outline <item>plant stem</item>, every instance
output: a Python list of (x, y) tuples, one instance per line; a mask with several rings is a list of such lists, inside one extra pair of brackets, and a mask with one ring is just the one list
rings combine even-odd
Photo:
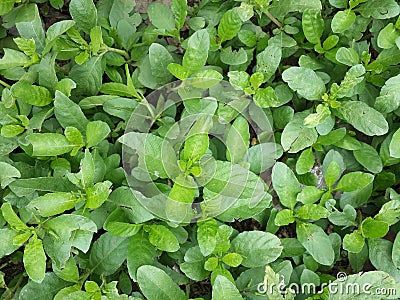
[(283, 24), (274, 17), (269, 11), (265, 11), (266, 16), (274, 23), (280, 28), (283, 27)]
[(11, 88), (11, 86), (2, 80), (0, 78), (0, 84), (9, 89)]
[(105, 49), (110, 52), (114, 52), (119, 54), (123, 56), (128, 60), (130, 60), (130, 56), (129, 55), (126, 51), (119, 49), (110, 47), (106, 47)]

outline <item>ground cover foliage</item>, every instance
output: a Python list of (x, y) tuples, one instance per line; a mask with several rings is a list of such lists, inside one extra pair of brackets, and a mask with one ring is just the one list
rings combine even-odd
[[(145, 13), (137, 13), (134, 0), (1, 0), (0, 5), (1, 80), (0, 123), (0, 299), (183, 299), (398, 299), (400, 284), (400, 195), (398, 190), (400, 174), (400, 4), (394, 0), (206, 0), (198, 1), (172, 0), (171, 5), (151, 3)], [(167, 201), (159, 214), (144, 207), (141, 196), (156, 204), (161, 194)], [(350, 291), (328, 289), (329, 281), (338, 287), (351, 283), (370, 288)], [(287, 288), (298, 285), (322, 286), (319, 294), (305, 289), (292, 294)], [(147, 96), (166, 85), (169, 98), (160, 92), (152, 103)], [(230, 203), (216, 214), (211, 204)], [(258, 115), (257, 131), (250, 119)], [(223, 133), (223, 143), (215, 137), (214, 132)], [(138, 130), (150, 119), (149, 128)], [(131, 118), (138, 110), (143, 118)]]

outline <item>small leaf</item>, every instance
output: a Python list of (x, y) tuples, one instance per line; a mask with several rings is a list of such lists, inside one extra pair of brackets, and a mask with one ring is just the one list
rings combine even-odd
[(59, 192), (57, 193), (49, 193), (43, 196), (36, 198), (30, 202), (28, 206), (37, 209), (39, 214), (44, 217), (47, 217), (63, 213), (65, 211), (74, 208), (75, 204), (80, 200), (71, 193)]
[(217, 222), (213, 219), (212, 219), (198, 223), (197, 236), (197, 238), (201, 253), (204, 255), (202, 256), (207, 256), (211, 254), (214, 250), (216, 246), (217, 241), (216, 238), (218, 230)]
[(175, 252), (180, 249), (179, 243), (177, 239), (173, 233), (166, 227), (162, 225), (151, 225), (147, 227), (145, 227), (146, 232), (147, 230), (149, 234), (149, 239), (150, 243), (157, 247), (159, 249), (163, 251), (171, 252)]
[(324, 22), (321, 16), (321, 11), (319, 10), (306, 9), (303, 13), (302, 18), (302, 25), (303, 31), (305, 36), (308, 41), (314, 44), (316, 44), (320, 43), (320, 39), (322, 35), (324, 28)]
[(278, 195), (281, 203), (285, 206), (289, 208), (293, 209), (297, 202), (297, 195), (301, 190), (300, 185), (292, 170), (285, 164), (281, 162), (277, 162), (274, 167), (272, 171), (272, 182), (274, 189)]
[(86, 131), (86, 147), (90, 148), (97, 145), (108, 136), (111, 131), (107, 123), (106, 123), (102, 121), (93, 121), (88, 123), (87, 122)]
[(42, 241), (35, 236), (33, 236), (25, 247), (24, 251), (23, 260), (24, 266), (29, 278), (38, 283), (42, 282), (45, 277), (46, 265), (46, 256), (43, 248)]
[(351, 10), (347, 9), (347, 10), (337, 12), (333, 18), (332, 20), (331, 27), (333, 32), (336, 33), (341, 33), (348, 29), (355, 22), (356, 18), (356, 14)]
[(154, 2), (149, 5), (147, 12), (151, 21), (153, 25), (159, 29), (164, 30), (167, 32), (172, 32), (175, 28), (175, 22), (174, 17), (169, 7), (162, 3), (161, 3)]
[(243, 300), (242, 296), (241, 296), (239, 291), (236, 287), (230, 280), (225, 277), (221, 275), (218, 275), (215, 280), (213, 285), (212, 294), (212, 300), (223, 300), (227, 299), (232, 300)]
[(345, 174), (339, 181), (335, 189), (341, 191), (346, 192), (350, 192), (362, 189), (373, 182), (374, 176), (370, 174), (361, 172), (350, 172), (352, 173)]
[(293, 90), (297, 91), (298, 94), (308, 100), (319, 100), (325, 92), (325, 85), (322, 79), (312, 70), (307, 68), (301, 67), (291, 67), (282, 73), (282, 79), (288, 83), (289, 87)]
[(226, 11), (223, 15), (218, 26), (218, 34), (220, 38), (221, 43), (225, 41), (233, 39), (236, 36), (240, 29), (242, 25), (242, 20), (241, 20), (237, 9), (231, 9), (227, 11)]
[(380, 238), (385, 236), (389, 230), (389, 224), (383, 221), (377, 221), (370, 217), (366, 217), (361, 224), (360, 230), (362, 234), (365, 238)]
[(69, 6), (69, 10), (72, 17), (78, 27), (87, 33), (90, 33), (90, 30), (97, 25), (97, 11), (95, 6), (92, 0), (71, 0)]

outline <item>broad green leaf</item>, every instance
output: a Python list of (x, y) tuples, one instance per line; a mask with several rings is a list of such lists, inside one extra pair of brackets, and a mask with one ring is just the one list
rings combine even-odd
[(393, 243), (392, 254), (392, 259), (394, 264), (398, 269), (400, 265), (400, 235), (398, 232), (396, 236), (396, 237)]
[(172, 2), (171, 9), (175, 17), (175, 24), (177, 29), (180, 30), (183, 26), (185, 22), (187, 14), (188, 8), (187, 0), (172, 0)]
[(171, 55), (165, 47), (157, 43), (153, 43), (149, 48), (149, 60), (151, 68), (151, 72), (153, 76), (163, 78), (162, 82), (167, 82), (171, 79), (171, 75), (167, 69), (168, 65), (174, 61)]
[(335, 257), (333, 247), (328, 235), (324, 232), (322, 228), (314, 224), (308, 223), (296, 223), (296, 230), (297, 236), (299, 241), (307, 251), (311, 254), (315, 261), (320, 264), (328, 266), (333, 264)]
[(146, 227), (145, 228), (146, 232), (147, 230), (149, 234), (149, 239), (150, 243), (157, 247), (159, 249), (163, 251), (171, 252), (175, 252), (179, 250), (180, 246), (179, 247), (179, 242), (175, 235), (166, 227), (162, 225), (158, 225), (154, 224), (155, 225), (150, 225)]
[(400, 105), (400, 93), (398, 89), (400, 82), (400, 75), (398, 75), (388, 79), (385, 83), (380, 92), (380, 96), (376, 98), (375, 105), (374, 105), (377, 110), (382, 113), (388, 113), (393, 111), (397, 109)]
[(274, 17), (279, 18), (283, 17), (289, 13), (290, 12), (302, 12), (307, 9), (311, 9), (320, 10), (322, 9), (321, 1), (319, 0), (282, 0), (278, 1), (273, 1), (269, 6), (269, 10)]
[(14, 178), (20, 178), (21, 176), (21, 174), (19, 170), (13, 166), (8, 163), (4, 162), (0, 162), (0, 180), (1, 188), (3, 189), (10, 183), (16, 179)]
[(240, 65), (246, 63), (248, 59), (246, 51), (242, 48), (238, 50), (232, 50), (231, 46), (230, 46), (221, 50), (220, 57), (221, 61), (226, 64), (229, 65)]
[(237, 163), (241, 161), (245, 155), (248, 149), (250, 141), (250, 135), (248, 121), (243, 116), (238, 116), (230, 128), (227, 135), (226, 142), (226, 148), (227, 146), (226, 155), (227, 159), (233, 163)]
[(184, 257), (184, 262), (180, 264), (180, 269), (184, 272), (186, 276), (193, 280), (200, 281), (205, 279), (209, 277), (210, 273), (205, 268), (206, 263), (207, 265), (206, 259), (201, 252), (199, 247), (192, 247), (187, 250)]
[(6, 220), (9, 225), (19, 231), (23, 231), (28, 229), (28, 227), (17, 215), (14, 211), (10, 203), (3, 203), (1, 207), (2, 214), (4, 219)]
[(328, 105), (324, 104), (319, 104), (316, 108), (316, 113), (311, 114), (307, 116), (304, 120), (304, 125), (310, 128), (313, 128), (321, 124), (330, 117), (331, 113), (330, 109), (329, 109)]
[(5, 0), (0, 3), (0, 16), (1, 16), (7, 13), (13, 9), (15, 4), (16, 0)]
[(286, 207), (293, 209), (297, 202), (297, 195), (301, 190), (300, 185), (292, 170), (285, 164), (281, 162), (277, 162), (273, 168), (272, 173), (272, 182), (274, 189), (278, 195), (281, 203)]
[(243, 259), (242, 256), (236, 253), (227, 253), (222, 259), (223, 262), (228, 265), (232, 267), (238, 267), (241, 263)]
[(288, 83), (289, 87), (293, 90), (297, 91), (298, 94), (308, 100), (320, 100), (322, 96), (325, 92), (325, 85), (322, 79), (312, 70), (307, 68), (301, 67), (292, 67), (282, 72), (282, 79)]
[[(192, 177), (185, 174), (181, 174), (179, 175), (174, 180), (174, 184), (171, 189), (168, 196), (170, 200), (171, 199), (178, 202), (185, 203), (191, 203), (195, 200), (196, 187), (195, 183)], [(174, 204), (171, 205), (174, 206)], [(178, 207), (175, 208), (178, 209)]]
[(318, 201), (324, 193), (324, 191), (314, 186), (305, 186), (299, 194), (297, 194), (297, 201), (299, 201), (303, 203), (304, 204), (312, 204)]
[(392, 200), (383, 204), (377, 215), (375, 215), (374, 219), (378, 221), (383, 221), (390, 225), (390, 226), (396, 223), (400, 220), (400, 201), (398, 200)]
[(365, 241), (359, 230), (356, 230), (351, 233), (344, 236), (343, 241), (343, 249), (344, 249), (352, 253), (358, 253), (363, 249), (365, 242)]
[(35, 208), (42, 217), (47, 217), (63, 213), (65, 211), (74, 208), (75, 205), (80, 199), (71, 193), (61, 192), (57, 193), (49, 193), (43, 196), (36, 198), (29, 203), (29, 207)]
[(355, 127), (354, 128), (369, 136), (382, 135), (388, 132), (388, 124), (386, 120), (383, 115), (363, 102), (359, 101), (342, 101), (337, 109), (335, 109), (343, 118), (345, 120)]
[(303, 12), (302, 17), (302, 25), (303, 31), (305, 36), (308, 41), (314, 44), (316, 44), (320, 43), (320, 39), (324, 30), (324, 22), (321, 16), (321, 14), (320, 10), (311, 9), (307, 9)]
[(393, 245), (391, 241), (384, 239), (368, 239), (369, 258), (372, 265), (377, 269), (387, 273), (395, 278), (397, 282), (400, 275), (400, 271), (394, 264), (392, 260)]
[(377, 221), (370, 217), (366, 217), (361, 224), (360, 230), (362, 234), (365, 238), (380, 238), (386, 235), (389, 229), (389, 224), (383, 221)]
[(225, 41), (233, 39), (236, 36), (240, 29), (242, 25), (242, 21), (238, 13), (238, 10), (234, 8), (229, 10), (224, 13), (222, 17), (218, 26), (218, 34), (220, 38), (220, 43), (221, 43)]
[(333, 32), (336, 33), (341, 33), (348, 29), (355, 22), (356, 18), (356, 14), (351, 10), (347, 9), (347, 10), (337, 12), (333, 18), (332, 20), (331, 27)]
[(129, 237), (135, 235), (141, 229), (142, 225), (138, 224), (132, 224), (129, 215), (129, 210), (125, 208), (118, 207), (108, 216), (104, 224), (104, 229), (113, 235), (121, 237)]
[(66, 281), (75, 283), (78, 282), (79, 278), (79, 271), (75, 261), (73, 257), (70, 257), (63, 268), (58, 268), (56, 264), (53, 263), (52, 267), (55, 274), (60, 278)]
[(374, 177), (372, 174), (360, 172), (350, 172), (352, 173), (345, 174), (339, 181), (335, 189), (341, 191), (346, 192), (350, 192), (362, 189), (372, 183), (374, 179)]
[(144, 230), (135, 235), (130, 238), (127, 250), (127, 266), (130, 277), (137, 283), (137, 271), (140, 266), (145, 265), (150, 265), (154, 263), (157, 255), (156, 249), (149, 241), (148, 237), (146, 236)]
[(259, 174), (273, 166), (276, 160), (277, 159), (282, 156), (283, 152), (281, 146), (277, 144), (273, 143), (260, 143), (262, 144), (257, 144), (253, 146), (248, 149), (246, 154), (244, 160), (250, 163), (250, 171), (256, 174)]
[(110, 131), (111, 131), (107, 123), (106, 123), (102, 121), (93, 121), (88, 123), (87, 122), (86, 131), (86, 147), (90, 148), (91, 147), (96, 146), (109, 135)]
[(40, 283), (33, 281), (29, 281), (21, 290), (19, 294), (19, 299), (24, 300), (31, 300), (35, 299), (48, 300), (53, 300), (55, 295), (62, 289), (71, 284), (63, 280), (58, 277), (53, 273), (46, 273), (44, 279)]
[(322, 218), (327, 218), (329, 214), (328, 210), (325, 208), (319, 205), (315, 204), (305, 204), (298, 209), (296, 213), (296, 216), (303, 219), (308, 220), (318, 220)]
[(232, 244), (231, 249), (236, 253), (240, 254), (243, 258), (242, 265), (246, 267), (254, 267), (263, 266), (270, 263), (275, 261), (279, 257), (281, 253), (283, 248), (280, 241), (276, 236), (272, 234), (267, 232), (257, 231), (249, 231), (240, 233), (232, 240)]
[(75, 21), (71, 20), (62, 20), (62, 21), (54, 23), (47, 29), (46, 33), (47, 43), (54, 41), (56, 39), (63, 34), (67, 32), (67, 30), (68, 30), (75, 25)]
[(23, 53), (19, 51), (12, 49), (4, 48), (4, 55), (0, 61), (0, 70), (3, 70), (16, 67), (23, 66), (28, 63), (30, 59)]
[(31, 15), (29, 21), (16, 22), (16, 27), (20, 36), (27, 39), (34, 39), (36, 47), (39, 53), (42, 51), (45, 46), (45, 36), (44, 32), (41, 18), (39, 12), (38, 6), (36, 4), (33, 6), (34, 16)]
[(68, 141), (64, 135), (56, 133), (35, 133), (26, 137), (27, 141), (32, 145), (33, 149), (32, 155), (37, 156), (52, 156), (61, 155), (70, 152), (77, 145), (75, 145)]
[(106, 201), (108, 197), (111, 192), (111, 187), (112, 183), (110, 181), (106, 181), (104, 182), (100, 182), (96, 183), (93, 187), (90, 187), (86, 188), (86, 207), (91, 209), (95, 209), (99, 207)]
[(191, 129), (189, 130), (188, 137), (186, 138), (183, 151), (184, 151), (184, 158), (186, 161), (190, 160), (194, 162), (199, 160), (206, 152), (209, 146), (209, 140), (208, 133), (211, 128), (213, 124), (212, 119), (208, 116), (199, 116), (197, 121), (193, 125)]
[(77, 128), (80, 132), (84, 133), (86, 131), (86, 127), (88, 123), (88, 121), (78, 104), (75, 103), (66, 96), (60, 91), (56, 91), (54, 105), (55, 108), (54, 111), (57, 119), (63, 128), (70, 126)]
[(97, 25), (97, 11), (95, 6), (92, 0), (71, 0), (69, 7), (69, 11), (78, 28), (81, 29), (87, 33), (90, 33), (90, 30)]
[(361, 148), (353, 151), (354, 156), (359, 163), (369, 171), (373, 173), (379, 173), (382, 171), (383, 167), (382, 161), (378, 153), (375, 149), (375, 148), (365, 143), (361, 143)]
[(264, 81), (268, 81), (275, 73), (278, 68), (279, 65), (282, 57), (282, 50), (280, 47), (273, 45), (268, 45), (263, 51), (258, 54), (257, 54), (256, 58), (257, 62), (256, 67), (257, 72), (261, 72), (264, 76)]
[(350, 48), (340, 47), (336, 53), (336, 60), (343, 64), (347, 65), (348, 66), (353, 66), (359, 63), (359, 56), (357, 52), (354, 48)]
[(393, 23), (390, 23), (380, 31), (378, 35), (377, 42), (377, 43), (379, 47), (384, 49), (388, 49), (396, 45), (396, 39), (400, 37), (400, 34)]
[(118, 237), (114, 236), (109, 233), (103, 233), (93, 244), (90, 252), (89, 261), (89, 268), (96, 274), (107, 276), (112, 274), (121, 266), (123, 262), (126, 258), (127, 252), (127, 248), (129, 239), (122, 237)]
[(73, 80), (76, 84), (76, 88), (73, 92), (79, 95), (85, 95), (89, 96), (96, 95), (99, 91), (101, 87), (102, 83), (102, 78), (103, 72), (102, 61), (101, 57), (92, 56), (87, 62), (82, 65), (77, 64), (72, 67), (69, 74), (69, 78)]
[(313, 145), (317, 140), (318, 136), (317, 132), (315, 128), (309, 128), (304, 125), (304, 120), (308, 114), (302, 112), (296, 114), (293, 118), (285, 127), (282, 133), (281, 140), (281, 144), (284, 151), (288, 151), (290, 153), (296, 153), (304, 149)]
[(249, 85), (250, 81), (250, 76), (244, 71), (231, 71), (228, 73), (229, 81), (234, 87), (244, 90)]
[(24, 251), (23, 258), (24, 267), (30, 279), (36, 282), (41, 283), (45, 277), (46, 265), (46, 256), (43, 248), (42, 241), (35, 236), (33, 236), (25, 247)]
[[(353, 96), (354, 93), (352, 93), (353, 89), (360, 83), (363, 81), (365, 72), (365, 68), (361, 64), (357, 64), (357, 65), (351, 67), (346, 73), (345, 77), (342, 81), (338, 89), (332, 93), (339, 98), (342, 98), (348, 96)], [(332, 92), (332, 87), (331, 90)]]
[(173, 280), (162, 270), (156, 267), (148, 265), (144, 265), (138, 268), (137, 274), (137, 278), (139, 286), (145, 297), (149, 300), (157, 300), (161, 299), (170, 300), (187, 300), (188, 298), (185, 294)]
[(32, 105), (39, 106), (45, 106), (53, 102), (53, 98), (49, 90), (43, 87), (29, 84), (28, 82), (20, 81), (13, 85), (10, 90), (13, 96), (13, 97), (22, 99), (27, 103)]
[(296, 221), (294, 215), (293, 210), (287, 209), (283, 209), (276, 214), (274, 222), (276, 226), (286, 226)]
[(188, 40), (188, 46), (185, 53), (183, 57), (182, 64), (185, 70), (186, 70), (191, 74), (195, 73), (201, 69), (205, 64), (207, 60), (208, 56), (208, 52), (210, 47), (210, 40), (209, 35), (207, 30), (203, 29), (195, 32)]
[(338, 163), (334, 161), (332, 161), (328, 166), (326, 170), (325, 178), (326, 184), (327, 182), (328, 187), (332, 187), (332, 186), (337, 180), (340, 176), (342, 172), (342, 171)]
[(149, 5), (148, 10), (147, 12), (151, 21), (153, 25), (159, 29), (164, 30), (167, 32), (172, 32), (175, 28), (175, 22), (173, 14), (169, 7), (162, 3), (161, 3), (154, 2)]
[(299, 174), (304, 174), (308, 172), (314, 165), (315, 161), (314, 154), (312, 148), (308, 148), (301, 153), (296, 163), (296, 172)]
[(218, 275), (215, 280), (213, 285), (212, 292), (212, 300), (222, 300), (226, 299), (235, 300), (243, 300), (243, 299), (239, 291), (236, 287), (230, 280), (225, 277), (221, 275)]
[(1, 228), (0, 231), (0, 238), (2, 242), (0, 245), (0, 258), (4, 258), (3, 257), (12, 253), (20, 247), (20, 245), (16, 244), (14, 244), (13, 240), (18, 234), (19, 233), (15, 230), (10, 228)]
[(211, 254), (214, 250), (216, 246), (217, 241), (216, 237), (218, 230), (217, 222), (213, 219), (211, 219), (198, 223), (197, 235), (197, 239), (199, 246), (201, 252), (203, 256), (207, 256)]

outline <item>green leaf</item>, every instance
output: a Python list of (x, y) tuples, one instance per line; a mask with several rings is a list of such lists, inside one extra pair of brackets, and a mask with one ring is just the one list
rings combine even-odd
[(33, 281), (29, 281), (21, 290), (19, 294), (19, 299), (24, 300), (53, 300), (55, 295), (62, 289), (71, 284), (61, 279), (54, 274), (49, 272), (50, 273), (46, 273), (44, 278), (40, 283)]
[(283, 17), (289, 13), (290, 12), (302, 12), (307, 9), (311, 9), (320, 10), (322, 9), (321, 1), (319, 0), (282, 0), (278, 1), (273, 1), (269, 6), (269, 10), (274, 17), (278, 18)]
[(76, 196), (71, 193), (61, 192), (56, 193), (49, 193), (43, 196), (36, 198), (29, 203), (29, 207), (35, 208), (42, 217), (47, 217), (63, 213), (65, 211), (74, 208), (75, 204), (80, 200)]
[(316, 44), (320, 43), (320, 39), (324, 30), (324, 22), (321, 16), (321, 14), (320, 10), (311, 9), (307, 9), (303, 12), (302, 17), (302, 25), (303, 31), (305, 36), (308, 41), (314, 44)]
[(69, 282), (74, 282), (74, 283), (78, 282), (79, 278), (79, 271), (75, 261), (73, 257), (70, 257), (63, 268), (58, 268), (56, 264), (53, 263), (52, 267), (55, 274), (62, 279)]
[(345, 174), (339, 181), (335, 189), (341, 191), (346, 192), (350, 192), (362, 189), (364, 188), (373, 182), (374, 178), (372, 174), (360, 172), (350, 172), (352, 173)]
[(157, 255), (156, 249), (149, 241), (148, 237), (144, 233), (144, 231), (140, 231), (139, 233), (135, 235), (130, 238), (127, 250), (127, 266), (130, 277), (136, 282), (137, 280), (137, 271), (140, 266), (153, 264)]
[(329, 215), (329, 213), (327, 209), (319, 205), (315, 204), (305, 204), (298, 209), (296, 213), (296, 216), (303, 219), (308, 220), (315, 220), (315, 221), (323, 218), (327, 218)]
[(2, 258), (12, 253), (20, 247), (20, 245), (16, 244), (14, 244), (13, 240), (18, 234), (19, 233), (15, 230), (10, 228), (1, 228), (0, 231), (0, 238), (2, 242), (0, 245), (0, 258)]
[(157, 300), (161, 299), (170, 300), (187, 300), (188, 298), (185, 294), (173, 280), (162, 270), (156, 267), (148, 265), (144, 265), (139, 268), (137, 272), (137, 278), (140, 288), (144, 295), (148, 300)]
[(281, 253), (283, 248), (280, 241), (276, 236), (272, 234), (267, 232), (257, 231), (241, 232), (232, 240), (232, 244), (231, 249), (236, 253), (240, 254), (243, 258), (242, 264), (243, 266), (252, 268), (253, 267), (263, 266), (270, 263), (275, 261), (279, 257)]
[(381, 172), (383, 168), (383, 164), (381, 159), (378, 153), (375, 149), (375, 148), (365, 143), (361, 143), (361, 148), (353, 151), (354, 156), (359, 163), (369, 171), (373, 173), (379, 173)]
[(366, 72), (365, 67), (360, 64), (353, 66), (346, 72), (345, 78), (342, 81), (337, 91), (333, 92), (338, 98), (348, 97), (353, 95), (355, 91), (353, 91), (356, 86), (363, 81), (365, 72)]
[(93, 187), (90, 187), (86, 188), (86, 207), (91, 209), (95, 209), (99, 207), (106, 201), (108, 197), (111, 192), (111, 187), (112, 183), (110, 181), (106, 181), (104, 182), (100, 182), (96, 183)]
[(5, 162), (0, 162), (0, 180), (1, 188), (4, 189), (10, 183), (16, 179), (14, 178), (20, 178), (21, 176), (21, 174), (19, 170), (13, 166)]
[(246, 63), (248, 59), (247, 54), (247, 52), (242, 48), (236, 51), (237, 50), (232, 51), (231, 45), (221, 50), (220, 57), (221, 61), (226, 64), (229, 65), (240, 65)]
[(86, 147), (90, 148), (91, 147), (96, 146), (103, 140), (108, 136), (111, 131), (107, 123), (106, 123), (102, 121), (93, 121), (88, 123), (87, 122), (86, 131)]
[(43, 248), (42, 241), (35, 236), (33, 236), (25, 247), (24, 252), (23, 259), (24, 267), (30, 279), (36, 282), (41, 283), (45, 277), (46, 265), (46, 256)]
[(351, 233), (346, 235), (345, 236), (343, 240), (343, 249), (344, 249), (352, 253), (358, 253), (363, 249), (365, 242), (365, 241), (359, 230), (356, 230)]
[(55, 133), (35, 133), (26, 137), (26, 140), (32, 145), (33, 149), (32, 155), (37, 156), (52, 156), (61, 155), (70, 152), (76, 145), (67, 140), (65, 136), (61, 134)]
[(352, 48), (349, 48), (341, 47), (337, 50), (336, 55), (336, 60), (343, 64), (344, 64), (348, 66), (353, 66), (358, 64), (359, 62), (359, 56), (356, 50)]
[(25, 101), (26, 103), (37, 106), (45, 106), (53, 102), (53, 98), (49, 90), (43, 87), (39, 86), (32, 85), (26, 82), (22, 81), (16, 83), (12, 86), (10, 90), (14, 98), (19, 98)]
[(340, 168), (339, 164), (334, 161), (332, 161), (328, 166), (326, 170), (325, 178), (326, 184), (327, 182), (328, 187), (332, 187), (332, 186), (337, 180), (340, 176), (342, 172), (341, 168)]
[(293, 118), (285, 127), (282, 133), (281, 139), (281, 143), (284, 150), (290, 153), (296, 153), (304, 149), (313, 145), (317, 140), (318, 136), (317, 131), (313, 128), (309, 128), (304, 125), (304, 121), (308, 113), (301, 112), (296, 114)]
[(261, 72), (264, 76), (264, 81), (268, 81), (275, 73), (279, 66), (282, 56), (282, 48), (274, 45), (268, 45), (263, 51), (258, 54), (257, 53), (256, 60), (257, 61), (256, 68), (257, 72)]
[(187, 137), (185, 142), (183, 152), (184, 150), (184, 158), (186, 161), (190, 160), (194, 162), (199, 160), (206, 152), (209, 146), (209, 141), (208, 132), (211, 128), (213, 124), (212, 119), (208, 116), (199, 116), (198, 120), (194, 124), (190, 130)]
[(333, 32), (336, 33), (341, 33), (348, 29), (354, 23), (356, 19), (356, 15), (352, 10), (346, 9), (347, 10), (337, 12), (333, 18), (332, 20), (331, 27)]
[(296, 225), (296, 231), (298, 239), (305, 249), (309, 252), (316, 262), (320, 264), (328, 266), (334, 263), (335, 256), (331, 241), (326, 233), (322, 229), (322, 228), (314, 224), (308, 223), (304, 223), (298, 222)]
[(217, 241), (216, 238), (218, 230), (217, 222), (213, 219), (211, 219), (198, 223), (197, 235), (197, 239), (199, 246), (201, 252), (203, 256), (207, 256), (211, 254), (214, 250), (216, 246)]
[(16, 0), (5, 0), (0, 3), (0, 16), (4, 15), (10, 11), (14, 8), (14, 3), (15, 5)]
[(163, 251), (171, 252), (175, 252), (179, 250), (180, 246), (179, 247), (179, 242), (175, 235), (166, 227), (162, 225), (157, 225), (153, 224), (155, 225), (150, 225), (146, 227), (145, 228), (146, 232), (147, 230), (149, 234), (149, 239), (150, 243), (157, 247), (159, 249)]
[(81, 132), (85, 132), (88, 121), (78, 104), (75, 103), (66, 96), (60, 91), (56, 91), (55, 95), (54, 108), (55, 106), (54, 112), (58, 121), (64, 129), (69, 126), (77, 128)]
[(383, 204), (377, 215), (375, 215), (374, 219), (378, 221), (383, 221), (390, 225), (390, 226), (398, 222), (400, 218), (400, 201), (398, 200), (392, 200)]
[(207, 60), (208, 56), (208, 52), (210, 47), (210, 40), (209, 35), (207, 30), (203, 29), (195, 32), (188, 40), (188, 46), (185, 53), (183, 57), (182, 64), (185, 70), (186, 70), (191, 74), (195, 73), (201, 69), (205, 64)]
[(121, 266), (123, 262), (126, 258), (127, 252), (127, 248), (129, 239), (122, 237), (118, 237), (114, 236), (109, 233), (103, 233), (93, 244), (90, 252), (89, 261), (89, 266), (92, 271), (96, 274), (107, 276), (112, 274)]
[[(394, 0), (368, 0), (368, 1), (360, 5), (356, 10), (361, 13), (362, 16), (367, 18), (371, 17), (375, 19), (387, 19), (392, 18), (400, 14), (400, 7), (398, 3)], [(381, 7), (385, 7), (385, 10), (378, 9)]]
[(377, 110), (382, 113), (388, 113), (393, 111), (400, 107), (400, 93), (398, 89), (400, 82), (400, 75), (398, 75), (388, 79), (385, 83), (380, 92), (380, 96), (376, 98), (375, 105), (374, 105)]
[(232, 267), (238, 267), (241, 263), (243, 259), (242, 256), (236, 253), (227, 253), (222, 259), (223, 262), (228, 265)]
[(174, 62), (174, 61), (171, 55), (165, 47), (157, 43), (153, 43), (149, 48), (149, 60), (151, 68), (151, 72), (153, 76), (163, 78), (162, 82), (168, 82), (171, 80), (171, 76), (167, 68), (169, 64)]
[(230, 128), (227, 135), (226, 142), (226, 148), (227, 146), (226, 154), (227, 160), (233, 163), (237, 163), (242, 160), (246, 153), (250, 142), (250, 135), (248, 121), (243, 116), (238, 116)]
[(362, 234), (365, 238), (380, 238), (385, 236), (389, 230), (389, 224), (383, 221), (377, 221), (370, 217), (366, 217), (361, 224), (360, 230)]
[[(45, 45), (45, 36), (44, 32), (41, 18), (39, 12), (38, 6), (35, 4), (33, 7), (34, 16), (31, 15), (29, 20), (25, 21), (16, 22), (16, 27), (21, 38), (32, 39), (36, 42), (35, 43), (36, 47), (39, 54), (43, 49)], [(30, 13), (32, 14), (32, 10)]]
[(335, 109), (340, 115), (356, 129), (369, 136), (382, 135), (388, 133), (388, 124), (386, 120), (383, 115), (363, 102), (359, 101), (342, 101), (337, 109)]
[(275, 225), (280, 226), (286, 226), (296, 221), (294, 215), (293, 210), (287, 209), (283, 209), (276, 214), (274, 222), (275, 222)]
[(23, 231), (28, 229), (28, 226), (23, 222), (21, 220), (14, 211), (10, 203), (3, 203), (1, 207), (2, 214), (4, 219), (6, 220), (9, 225), (19, 231)]
[(180, 30), (183, 26), (185, 22), (187, 14), (188, 9), (187, 0), (172, 0), (172, 3), (171, 8), (173, 13), (175, 17), (175, 24), (177, 29)]
[(225, 277), (221, 275), (218, 275), (215, 280), (213, 285), (212, 292), (212, 300), (223, 300), (227, 299), (232, 300), (243, 300), (243, 299), (239, 291), (236, 287), (230, 280)]
[(0, 70), (3, 70), (16, 67), (23, 66), (29, 62), (30, 60), (25, 54), (19, 51), (12, 49), (4, 48), (4, 55), (0, 61)]
[(308, 172), (314, 165), (315, 162), (314, 155), (312, 148), (308, 148), (301, 153), (296, 163), (296, 172), (299, 174), (304, 174)]
[(227, 11), (223, 14), (223, 15), (218, 26), (218, 34), (220, 38), (220, 43), (224, 42), (225, 41), (233, 39), (236, 36), (240, 29), (242, 25), (242, 20), (241, 20), (237, 9), (231, 9)]
[(312, 204), (318, 201), (324, 193), (324, 191), (314, 186), (305, 186), (299, 194), (297, 194), (297, 201), (301, 202), (304, 204)]
[(293, 90), (297, 91), (298, 94), (308, 100), (320, 100), (322, 96), (325, 92), (325, 85), (322, 79), (312, 70), (307, 68), (301, 67), (291, 67), (282, 73), (282, 79), (288, 83), (289, 87)]
[(173, 14), (169, 8), (169, 7), (162, 3), (161, 3), (154, 2), (149, 5), (147, 12), (151, 21), (153, 25), (159, 29), (164, 30), (167, 32), (172, 32), (175, 28), (175, 22)]
[(250, 171), (256, 174), (259, 174), (273, 166), (276, 160), (277, 159), (282, 156), (282, 149), (279, 144), (271, 143), (260, 143), (262, 144), (257, 144), (253, 146), (248, 149), (244, 161), (250, 162)]
[(184, 272), (186, 276), (193, 280), (200, 281), (205, 279), (209, 277), (209, 272), (205, 268), (206, 263), (207, 265), (206, 259), (201, 252), (199, 247), (192, 247), (187, 250), (184, 257), (184, 262), (180, 264), (180, 269)]
[(92, 0), (71, 0), (69, 7), (69, 11), (78, 28), (86, 32), (86, 33), (90, 33), (90, 30), (97, 25), (97, 11), (95, 6)]
[(60, 36), (65, 33), (72, 27), (76, 24), (75, 21), (71, 20), (63, 20), (53, 24), (47, 29), (46, 33), (47, 43), (51, 42), (55, 40)]
[(377, 43), (379, 47), (384, 49), (388, 49), (396, 45), (396, 39), (400, 37), (400, 34), (393, 23), (389, 23), (379, 32), (378, 36)]
[(392, 259), (394, 264), (398, 269), (400, 265), (400, 235), (398, 232), (396, 236), (396, 237), (393, 243), (392, 254)]
[(300, 185), (292, 170), (285, 164), (281, 162), (277, 162), (273, 168), (272, 173), (272, 182), (274, 189), (278, 195), (281, 203), (288, 208), (293, 209), (297, 202), (297, 195), (301, 190)]
[(95, 95), (99, 92), (102, 85), (102, 78), (103, 72), (102, 61), (101, 57), (94, 56), (85, 63), (81, 65), (77, 64), (72, 67), (69, 74), (69, 78), (73, 80), (77, 84), (76, 88), (74, 92), (79, 95), (86, 95), (90, 96)]

